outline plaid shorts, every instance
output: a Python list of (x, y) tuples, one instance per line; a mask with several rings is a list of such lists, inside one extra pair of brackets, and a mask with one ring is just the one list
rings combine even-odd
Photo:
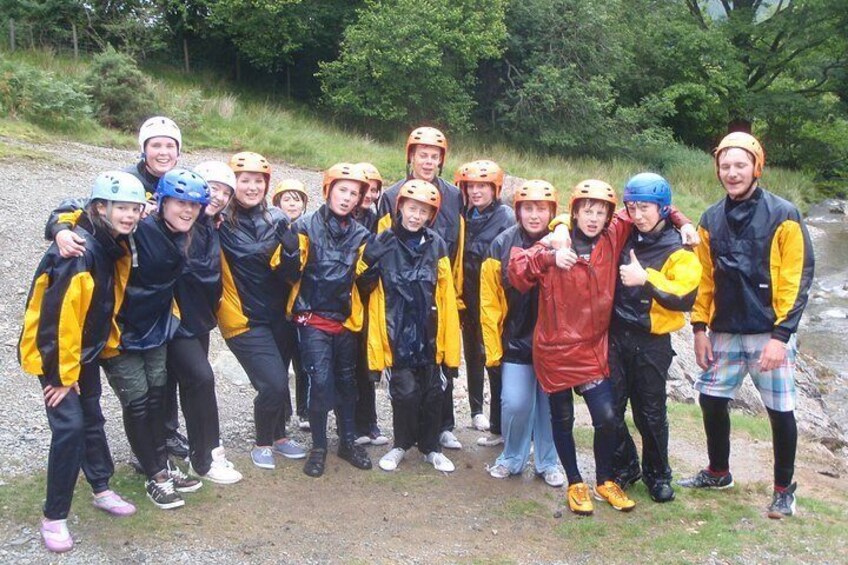
[(796, 338), (794, 333), (787, 344), (787, 353), (785, 361), (782, 365), (768, 372), (760, 372), (758, 365), (758, 360), (765, 346), (772, 337), (769, 333), (747, 335), (715, 332), (711, 332), (709, 337), (713, 348), (714, 363), (698, 377), (694, 386), (700, 393), (723, 398), (735, 398), (736, 391), (740, 388), (746, 375), (750, 374), (765, 406), (775, 411), (786, 412), (795, 410), (796, 398), (794, 374), (797, 351)]

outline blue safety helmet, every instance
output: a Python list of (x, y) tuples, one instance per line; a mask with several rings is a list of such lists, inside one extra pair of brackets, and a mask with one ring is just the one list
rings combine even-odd
[(190, 171), (178, 168), (174, 168), (163, 175), (159, 180), (156, 191), (157, 203), (160, 209), (165, 198), (175, 198), (175, 199), (198, 203), (202, 206), (206, 206), (209, 202), (209, 190), (207, 182), (199, 175)]
[(654, 173), (647, 172), (645, 173), (640, 173), (630, 178), (626, 183), (624, 189), (623, 202), (650, 202), (655, 203), (659, 206), (661, 218), (666, 218), (670, 212), (669, 208), (672, 200), (672, 193), (670, 183), (663, 177)]
[(98, 199), (107, 201), (120, 202), (126, 202), (138, 204), (146, 204), (146, 196), (144, 188), (140, 180), (128, 173), (120, 171), (107, 171), (98, 175), (93, 186), (90, 198), (92, 200)]

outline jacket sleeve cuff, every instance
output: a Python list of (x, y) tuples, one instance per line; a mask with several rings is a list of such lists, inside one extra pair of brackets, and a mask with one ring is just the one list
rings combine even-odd
[(707, 324), (703, 322), (694, 322), (692, 323), (693, 331), (694, 333), (705, 332), (707, 328)]
[(777, 326), (771, 331), (771, 337), (784, 343), (788, 343), (789, 339), (791, 338), (792, 332), (786, 328)]

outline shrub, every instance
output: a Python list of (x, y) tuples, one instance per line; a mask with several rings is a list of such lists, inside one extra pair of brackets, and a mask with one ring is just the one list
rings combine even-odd
[(62, 77), (48, 71), (43, 71), (25, 63), (10, 61), (0, 61), (0, 112), (15, 117), (19, 116), (32, 122), (44, 125), (59, 125), (86, 119), (91, 115), (92, 109), (85, 85), (71, 78)]
[(132, 58), (109, 47), (102, 53), (95, 56), (86, 79), (93, 99), (97, 107), (96, 117), (103, 125), (133, 131), (147, 117), (156, 111), (155, 93), (147, 77), (141, 72)]

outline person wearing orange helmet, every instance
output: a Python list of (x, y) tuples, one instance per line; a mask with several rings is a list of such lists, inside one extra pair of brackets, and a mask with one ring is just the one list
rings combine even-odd
[(368, 179), (369, 184), (369, 188), (363, 196), (360, 206), (354, 213), (353, 217), (370, 231), (375, 234), (377, 230), (377, 216), (376, 207), (382, 193), (383, 181), (382, 175), (379, 171), (373, 164), (366, 162), (361, 162), (356, 164), (365, 174)]
[(768, 413), (773, 435), (774, 463), (774, 488), (768, 516), (777, 519), (794, 514), (796, 485), (793, 481), (797, 439), (794, 370), (797, 347), (795, 334), (807, 301), (814, 273), (814, 257), (810, 238), (800, 213), (794, 205), (764, 189), (759, 183), (765, 163), (765, 154), (758, 140), (750, 134), (735, 131), (722, 139), (715, 151), (716, 174), (727, 196), (706, 210), (700, 220), (699, 232), (705, 243), (695, 249), (703, 271), (692, 317), (696, 361), (704, 371), (696, 381), (707, 440), (709, 466), (692, 477), (679, 482), (682, 487), (727, 489), (734, 484), (729, 468), (730, 442), (730, 422), (728, 405), (748, 373), (759, 391)]
[(371, 370), (387, 372), (393, 413), (394, 445), (379, 461), (380, 469), (394, 471), (414, 445), (438, 471), (453, 472), (456, 466), (441, 452), (439, 439), (442, 417), (441, 409), (443, 384), (440, 366), (459, 367), (459, 321), (447, 244), (431, 227), (441, 205), (441, 194), (430, 182), (414, 179), (403, 183), (398, 196), (398, 213), (391, 227), (381, 232), (365, 251), (362, 262), (369, 268), (360, 276), (360, 286), (373, 289), (369, 302), (368, 359)]
[(275, 186), (271, 198), (272, 205), (283, 211), (292, 223), (305, 212), (308, 204), (308, 196), (305, 187), (301, 181), (289, 178), (282, 181)]

